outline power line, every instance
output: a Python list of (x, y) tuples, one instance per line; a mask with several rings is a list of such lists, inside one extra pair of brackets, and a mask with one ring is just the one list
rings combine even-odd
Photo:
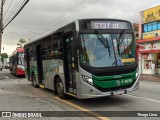
[[(62, 23), (60, 22), (65, 22), (63, 21), (69, 18), (83, 10), (93, 4), (99, 0), (96, 0), (90, 3), (86, 6), (85, 6), (79, 10), (75, 12), (69, 16), (68, 16), (65, 18), (53, 24), (52, 27), (58, 25)], [(47, 30), (49, 28), (47, 28), (42, 31), (37, 34), (39, 34), (43, 33), (42, 32)], [(51, 28), (51, 27), (50, 26), (50, 28)]]
[[(13, 8), (9, 11), (10, 12), (5, 15), (6, 17), (4, 19), (4, 24), (12, 14), (9, 13), (12, 13), (13, 9)], [(18, 0), (15, 2), (16, 3)]]
[(24, 7), (29, 1), (30, 0), (27, 0), (23, 5), (13, 17), (3, 28), (3, 29), (9, 25), (14, 19), (21, 11)]
[(99, 0), (96, 0), (92, 2), (86, 6), (74, 13), (60, 21), (58, 24), (56, 22), (53, 26), (60, 24), (61, 24), (61, 22), (69, 18), (83, 10), (93, 4)]
[(19, 0), (15, 1), (17, 2), (13, 2), (15, 3), (12, 8), (8, 14), (8, 16), (4, 19), (5, 23), (13, 14), (16, 9), (15, 5), (16, 7), (17, 5)]
[(14, 0), (12, 0), (9, 5), (4, 15), (4, 18), (9, 9), (13, 1)]
[(53, 23), (53, 20), (55, 22), (56, 21), (63, 16), (75, 8), (81, 4), (85, 1), (87, 0), (83, 0), (81, 1), (70, 9), (67, 10), (67, 12), (64, 12), (59, 16), (45, 25), (42, 27), (38, 29), (42, 29), (47, 26)]
[(22, 0), (20, 3), (19, 0), (17, 0), (14, 5), (12, 9), (11, 11), (10, 9), (10, 12), (6, 18), (4, 20), (4, 24), (8, 22), (16, 13), (17, 11), (18, 13), (18, 11), (22, 6), (24, 4), (25, 0)]
[[(51, 26), (57, 26), (55, 25), (62, 24), (60, 23), (72, 16), (84, 9), (88, 7), (97, 1), (98, 0), (96, 0), (90, 3), (86, 6), (77, 11), (76, 11), (72, 14), (71, 15), (66, 17), (66, 18), (60, 20), (58, 19), (60, 21), (57, 21), (57, 18), (56, 19), (56, 20), (53, 20), (58, 22), (54, 22), (55, 23)], [(39, 35), (43, 33), (43, 31), (45, 31), (51, 28), (50, 26), (44, 29), (40, 32), (36, 35)], [(59, 18), (63, 16), (64, 15), (62, 15), (58, 17)], [(70, 9), (68, 10), (70, 10), (74, 8), (76, 7), (74, 7)], [(75, 6), (78, 6), (79, 2), (78, 4)], [(65, 12), (65, 15), (67, 12), (69, 11)], [(85, 0), (83, 0), (83, 1), (84, 1)], [(81, 2), (82, 2), (82, 1), (81, 0)], [(33, 37), (32, 36), (32, 38), (33, 38)]]
[(6, 1), (7, 0), (4, 0), (3, 3), (3, 5)]

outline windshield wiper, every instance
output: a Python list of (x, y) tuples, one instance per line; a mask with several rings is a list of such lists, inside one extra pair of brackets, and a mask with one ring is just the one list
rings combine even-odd
[[(124, 52), (125, 50), (125, 46), (123, 40), (121, 38), (122, 38), (122, 34), (123, 36), (125, 31), (123, 30), (122, 30), (117, 41), (117, 50), (120, 57), (120, 47), (122, 44), (123, 42), (124, 48)], [(119, 40), (121, 39), (121, 41)], [(117, 38), (116, 37), (116, 39), (117, 39)]]
[(104, 46), (104, 47), (108, 49), (109, 55), (111, 59), (110, 45), (109, 47), (109, 45), (107, 37), (106, 40), (103, 35), (97, 30), (95, 30), (95, 34), (96, 34), (98, 39)]

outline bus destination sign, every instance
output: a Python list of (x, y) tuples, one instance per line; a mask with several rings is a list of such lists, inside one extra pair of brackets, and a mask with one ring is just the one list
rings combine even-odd
[(127, 22), (115, 21), (91, 21), (91, 28), (94, 29), (130, 29), (129, 24)]

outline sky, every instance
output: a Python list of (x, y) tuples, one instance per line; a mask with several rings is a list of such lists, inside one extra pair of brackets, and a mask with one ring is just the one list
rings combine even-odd
[[(22, 38), (26, 40), (28, 42), (34, 40), (38, 38), (43, 37), (43, 35), (48, 34), (60, 27), (75, 20), (85, 18), (111, 18), (122, 19), (127, 20), (133, 23), (138, 23), (139, 12), (153, 7), (159, 5), (160, 5), (160, 1), (158, 0), (30, 0), (24, 8), (12, 22), (4, 29), (2, 39), (2, 48), (4, 47), (4, 50), (2, 49), (2, 53), (6, 53), (9, 55), (16, 49), (19, 39)], [(11, 15), (16, 5), (20, 4), (22, 0), (6, 0), (5, 4), (4, 5), (4, 21), (3, 19), (4, 24), (8, 22), (7, 21)]]

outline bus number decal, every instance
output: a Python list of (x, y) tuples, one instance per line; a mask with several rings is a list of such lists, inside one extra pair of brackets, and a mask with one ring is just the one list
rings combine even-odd
[(113, 22), (112, 27), (112, 28), (117, 29), (118, 29), (118, 24), (116, 23), (114, 24)]
[[(100, 22), (102, 23), (94, 23), (94, 28), (97, 29), (105, 29), (110, 28), (110, 23), (104, 23)], [(116, 26), (118, 25), (114, 25), (114, 28), (118, 27)]]
[(117, 21), (91, 21), (91, 29), (131, 29), (129, 25), (125, 22)]

